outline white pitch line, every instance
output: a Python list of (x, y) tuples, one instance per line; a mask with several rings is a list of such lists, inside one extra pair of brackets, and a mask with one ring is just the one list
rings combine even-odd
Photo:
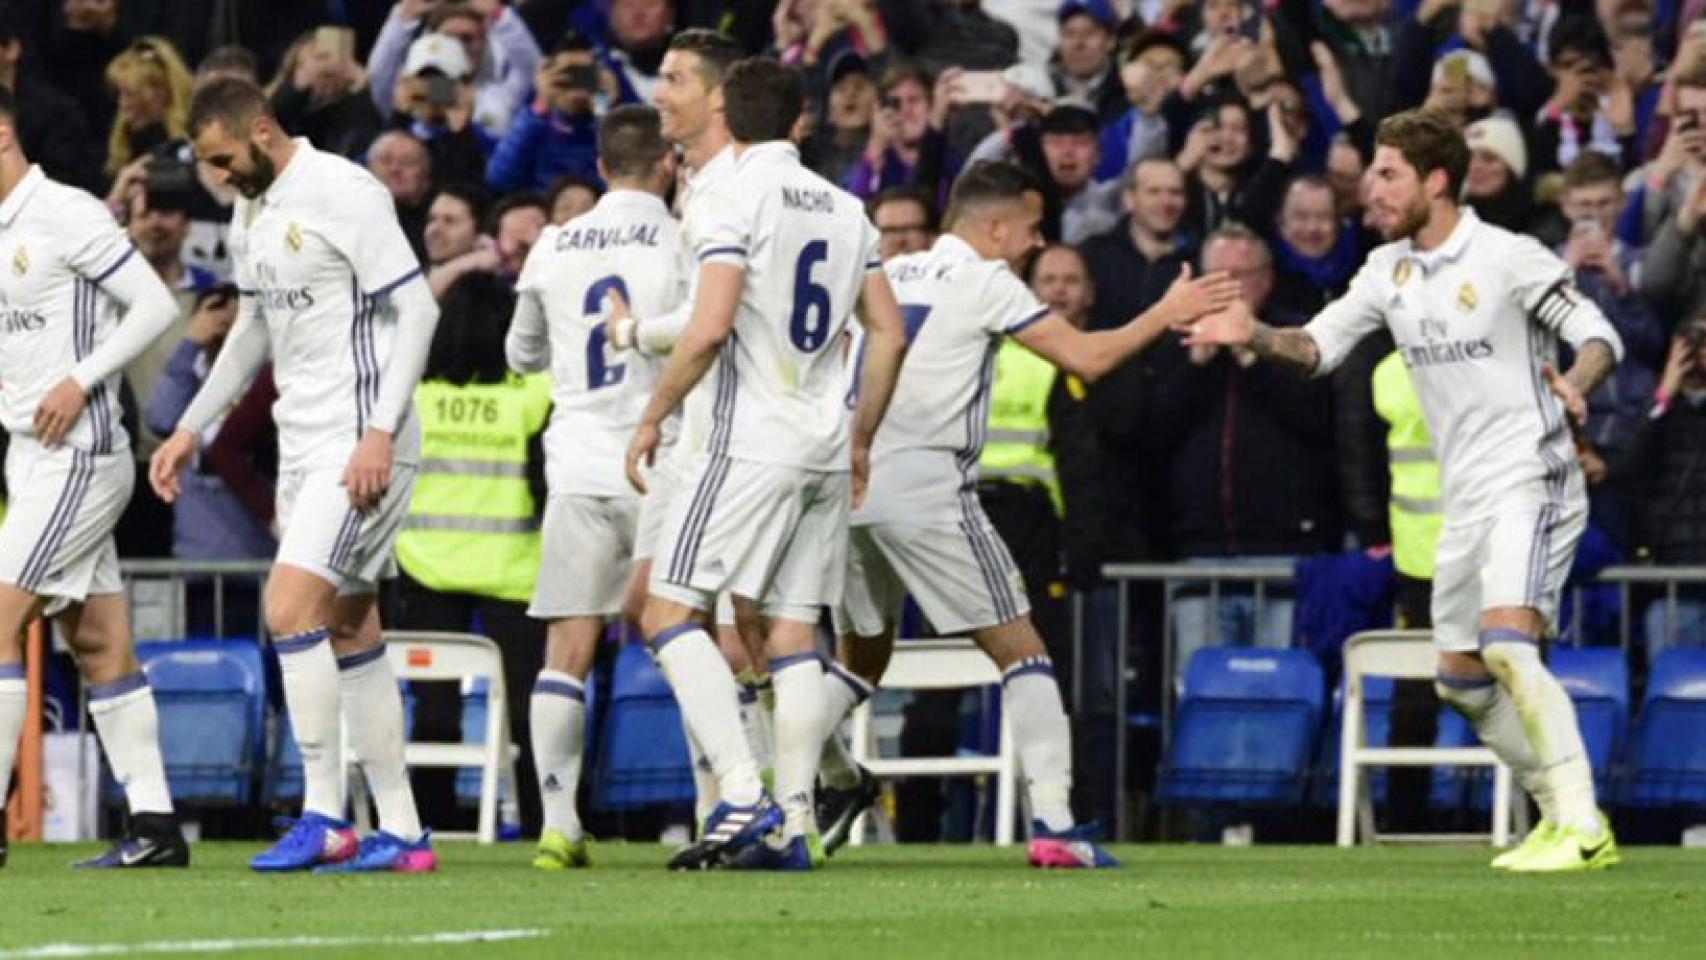
[(549, 935), (549, 931), (541, 929), (499, 929), (492, 930), (452, 931), (405, 936), (290, 937), (280, 938), (219, 939), (97, 944), (56, 943), (14, 950), (0, 950), (0, 960), (59, 960), (65, 958), (113, 957), (166, 954), (219, 954), (245, 950), (292, 948), (321, 949), (361, 946), (394, 946), (398, 947), (490, 943), (539, 938)]

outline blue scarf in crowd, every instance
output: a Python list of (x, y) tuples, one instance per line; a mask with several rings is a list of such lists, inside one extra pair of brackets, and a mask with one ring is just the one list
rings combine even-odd
[(1275, 237), (1276, 257), (1279, 267), (1303, 276), (1325, 289), (1335, 291), (1343, 290), (1359, 263), (1361, 253), (1357, 232), (1349, 222), (1341, 223), (1337, 241), (1325, 257), (1309, 258), (1298, 252), (1280, 236)]

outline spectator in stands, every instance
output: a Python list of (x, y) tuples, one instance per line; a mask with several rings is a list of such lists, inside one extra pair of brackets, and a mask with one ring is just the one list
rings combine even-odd
[(604, 64), (617, 77), (620, 103), (650, 102), (658, 79), (658, 72), (670, 38), (674, 32), (676, 13), (674, 0), (611, 0), (609, 7), (609, 42), (601, 57)]
[[(1040, 122), (1055, 106), (1054, 86), (1046, 71), (1029, 64), (1019, 63), (1004, 69), (1000, 75), (1004, 90), (1001, 101), (989, 106), (989, 113), (995, 129), (978, 144), (967, 158), (966, 165), (987, 161), (1005, 161), (1022, 165), (1040, 180), (1047, 181), (1047, 171), (1040, 140)], [(964, 71), (949, 71), (953, 78), (947, 85), (955, 104), (965, 94), (960, 82)]]
[(852, 193), (867, 200), (886, 188), (908, 184), (916, 184), (933, 191), (940, 190), (947, 144), (941, 128), (946, 119), (946, 109), (933, 110), (931, 77), (916, 67), (900, 66), (890, 70), (878, 84), (878, 105), (864, 152), (843, 184)]
[(428, 198), (432, 188), (434, 171), (430, 155), (422, 143), (407, 132), (394, 130), (379, 135), (368, 152), (367, 167), (387, 188), (393, 197), (400, 223), (417, 254), (424, 254), (424, 234)]
[(776, 5), (772, 20), (773, 44), (779, 60), (802, 69), (809, 96), (819, 99), (837, 83), (837, 62), (845, 55), (852, 54), (876, 64), (868, 69), (878, 74), (887, 67), (889, 35), (872, 0), (785, 0)]
[(1341, 134), (1334, 139), (1327, 158), (1326, 175), (1334, 190), (1337, 211), (1341, 218), (1359, 226), (1362, 218), (1362, 185), (1364, 172), (1366, 168), (1365, 156), (1348, 136)]
[(1427, 99), (1422, 103), (1425, 108), (1449, 114), (1465, 125), (1491, 116), (1497, 106), (1497, 78), (1485, 56), (1472, 50), (1460, 49), (1447, 54), (1433, 64)]
[(1503, 0), (1470, 0), (1458, 6), (1441, 0), (1425, 0), (1414, 19), (1402, 24), (1394, 54), (1393, 78), (1400, 108), (1422, 103), (1432, 80), (1431, 68), (1440, 49), (1472, 51), (1484, 58), (1495, 81), (1498, 104), (1520, 118), (1534, 117), (1551, 93), (1554, 85), (1533, 52), (1515, 33), (1515, 5)]
[[(1152, 395), (1155, 440), (1167, 453), (1169, 534), (1173, 549), (1188, 563), (1249, 564), (1287, 562), (1337, 545), (1332, 472), (1331, 387), (1325, 381), (1291, 378), (1245, 353), (1197, 347), (1183, 357), (1175, 350)], [(1201, 595), (1175, 599), (1179, 644), (1177, 664), (1184, 665), (1193, 649), (1220, 642), (1286, 647), (1290, 638), (1291, 600), (1272, 593), (1259, 611), (1247, 596), (1223, 599), (1217, 618)], [(1203, 248), (1203, 271), (1229, 273), (1240, 280), (1243, 298), (1253, 311), (1281, 327), (1301, 326), (1309, 317), (1279, 314), (1269, 306), (1274, 277), (1270, 251), (1257, 233), (1231, 223), (1212, 235)], [(1210, 633), (1217, 619), (1221, 633)]]
[(455, 281), (470, 272), (498, 273), (502, 265), (496, 245), (492, 238), (481, 233), (481, 227), (488, 219), (491, 203), (489, 195), (480, 186), (469, 184), (447, 184), (439, 189), (430, 205), (424, 239), (429, 284), (435, 296), (442, 298)]
[(1473, 122), (1464, 133), (1471, 150), (1471, 160), (1465, 183), (1465, 197), (1468, 204), (1483, 221), (1518, 232), (1526, 232), (1535, 217), (1535, 208), (1527, 177), (1529, 166), (1522, 131), (1514, 121), (1502, 116), (1495, 116)]
[[(540, 572), (539, 520), (546, 500), (542, 435), (551, 407), (548, 376), (522, 377), (509, 372), (503, 345), (515, 299), (509, 284), (488, 273), (472, 273), (458, 280), (442, 298), (439, 322), (416, 397), (421, 424), (423, 465), (410, 502), (410, 519), (430, 518), (429, 522), (406, 522), (396, 550), (401, 573), (393, 597), (393, 623), (400, 628), (466, 632), (477, 628), (501, 647), (506, 688), (527, 691), (544, 663), (546, 623), (527, 617), (527, 603)], [(416, 684), (415, 739), (460, 742), (460, 692), (456, 684)], [(523, 833), (536, 835), (541, 821), (537, 791), (526, 788), (533, 778), (528, 697), (509, 697), (510, 733), (521, 749), (517, 770)], [(439, 828), (455, 819), (454, 770), (415, 775), (424, 822)], [(472, 459), (514, 468), (507, 471), (457, 472), (456, 465)], [(468, 409), (490, 411), (491, 416), (465, 416)]]
[(366, 87), (366, 73), (344, 44), (335, 41), (340, 34), (318, 30), (301, 35), (287, 50), (279, 70), (268, 89), (273, 109), (281, 125), (294, 136), (306, 136), (318, 149), (356, 160), (364, 155), (384, 124)]
[(1277, 269), (1273, 300), (1278, 305), (1295, 313), (1311, 315), (1346, 290), (1352, 277), (1364, 258), (1358, 234), (1338, 217), (1333, 186), (1320, 175), (1308, 174), (1295, 178), (1286, 190), (1272, 247)]
[(1706, 212), (1706, 58), (1673, 78), (1674, 109), (1668, 135), (1657, 159), (1649, 167), (1644, 183), (1643, 208), (1644, 235), (1651, 238), (1645, 254), (1643, 275), (1639, 284), (1663, 315), (1694, 317), (1706, 314), (1706, 245), (1700, 242), (1701, 215)]
[[(181, 492), (172, 506), (171, 556), (179, 559), (201, 561), (271, 558), (276, 551), (276, 541), (270, 529), (271, 513), (259, 517), (209, 468), (206, 456), (198, 456), (183, 476)], [(169, 436), (198, 390), (236, 319), (239, 296), (235, 286), (226, 284), (196, 293), (182, 338), (162, 337), (170, 352), (156, 385), (148, 392), (143, 421), (151, 436)], [(223, 625), (215, 624), (213, 586), (206, 581), (188, 583), (188, 625), (195, 633), (222, 627), (226, 635), (246, 633), (258, 620), (258, 587), (252, 582), (227, 582), (224, 596)], [(224, 417), (210, 425), (201, 441), (207, 447), (220, 430)]]
[(1114, 56), (1120, 19), (1110, 0), (1064, 0), (1058, 9), (1059, 43), (1051, 65), (1051, 73), (1056, 95), (1087, 106), (1098, 116), (1098, 127), (1117, 120), (1127, 109), (1126, 97)]
[(1097, 292), (1089, 326), (1094, 329), (1115, 329), (1157, 301), (1191, 254), (1179, 232), (1186, 201), (1183, 174), (1172, 160), (1154, 159), (1137, 162), (1127, 174), (1122, 200), (1127, 215), (1115, 227), (1084, 242), (1081, 247)]
[(1269, 147), (1267, 156), (1253, 161), (1252, 125), (1256, 118), (1246, 101), (1231, 95), (1209, 106), (1204, 119), (1193, 126), (1176, 160), (1187, 176), (1187, 209), (1183, 227), (1192, 237), (1204, 238), (1227, 221), (1270, 225), (1277, 215), (1299, 146), (1272, 110), (1267, 117)]
[(98, 151), (87, 126), (85, 105), (78, 103), (54, 85), (40, 68), (32, 52), (26, 50), (23, 33), (19, 28), (16, 15), (8, 8), (0, 8), (0, 83), (12, 92), (17, 104), (16, 129), (26, 155), (41, 166), (51, 178), (86, 189), (99, 190)]
[(490, 157), (486, 170), (486, 182), (496, 193), (544, 189), (562, 175), (572, 174), (598, 181), (596, 146), (599, 120), (593, 108), (600, 86), (600, 70), (592, 42), (573, 32), (562, 38), (552, 49), (535, 79), (533, 104), (517, 117)]
[[(80, 105), (90, 132), (105, 131), (112, 124), (115, 112), (115, 100), (107, 76), (109, 64), (124, 51), (131, 37), (121, 24), (117, 0), (78, 0), (63, 4), (63, 28), (52, 35), (42, 51), (41, 62), (50, 81)], [(9, 4), (20, 8), (24, 4)]]
[(1573, 269), (1577, 289), (1596, 304), (1617, 330), (1624, 345), (1624, 355), (1610, 378), (1589, 398), (1589, 421), (1577, 443), (1590, 490), (1593, 522), (1620, 544), (1624, 542), (1626, 512), (1624, 500), (1604, 484), (1608, 463), (1622, 458), (1647, 413), (1667, 344), (1666, 329), (1635, 285), (1641, 255), (1617, 239), (1617, 222), (1625, 203), (1618, 163), (1606, 154), (1591, 150), (1580, 153), (1565, 171), (1562, 209), (1573, 229), (1558, 252)]
[[(1634, 531), (1637, 556), (1645, 561), (1667, 565), (1706, 565), (1706, 483), (1701, 474), (1701, 464), (1706, 462), (1706, 318), (1694, 317), (1684, 323), (1673, 340), (1649, 416), (1642, 423), (1624, 459), (1613, 464), (1613, 481), (1626, 485), (1636, 511)], [(1646, 611), (1646, 636), (1649, 662), (1660, 651), (1671, 645), (1706, 646), (1706, 594), (1698, 584), (1680, 586), (1674, 621), (1669, 619), (1668, 604), (1662, 599), (1653, 602)]]
[(878, 7), (893, 46), (928, 71), (939, 73), (954, 66), (967, 70), (1001, 70), (1016, 61), (1018, 52), (1018, 34), (1011, 25), (990, 16), (982, 10), (979, 0), (878, 0)]
[[(1389, 22), (1389, 7), (1381, 0), (1324, 0), (1316, 12), (1316, 26), (1320, 42), (1342, 76), (1344, 88), (1362, 116), (1377, 120), (1395, 111), (1397, 104), (1393, 83), (1394, 37)], [(1318, 53), (1314, 58), (1319, 65), (1322, 58)]]
[(498, 274), (512, 284), (518, 277), (528, 255), (549, 219), (549, 211), (542, 196), (530, 193), (519, 193), (503, 197), (489, 213), (487, 233), (494, 238), (499, 260)]
[(444, 0), (401, 0), (393, 8), (370, 53), (368, 63), (373, 101), (383, 117), (398, 109), (396, 90), (401, 76), (408, 76), (407, 59), (419, 35), (435, 33), (446, 35), (459, 42), (464, 51), (473, 88), (469, 119), (494, 135), (502, 135), (523, 105), (543, 57), (538, 44), (514, 9), (496, 0)]
[(1087, 108), (1069, 103), (1057, 107), (1039, 122), (1040, 141), (1046, 166), (1045, 191), (1045, 210), (1051, 207), (1059, 209), (1059, 224), (1051, 224), (1046, 217), (1043, 226), (1044, 238), (1056, 237), (1068, 244), (1076, 244), (1113, 227), (1119, 220), (1121, 187), (1118, 179), (1096, 184), (1093, 178), (1099, 162), (1099, 148), (1096, 115)]
[(471, 65), (460, 42), (443, 34), (425, 34), (412, 44), (396, 87), (392, 126), (409, 132), (424, 145), (431, 157), (433, 174), (443, 180), (484, 181), (488, 159), (496, 144), (492, 134), (473, 118), (476, 92), (471, 80)]
[(1102, 165), (1098, 178), (1119, 177), (1131, 164), (1140, 160), (1171, 155), (1173, 151), (1173, 131), (1186, 129), (1188, 106), (1178, 94), (1186, 63), (1184, 48), (1173, 35), (1158, 31), (1147, 31), (1123, 47), (1120, 56), (1120, 76), (1128, 108), (1111, 123), (1104, 126), (1102, 137)]
[(906, 254), (921, 252), (930, 248), (937, 238), (938, 222), (933, 197), (918, 188), (897, 187), (883, 191), (867, 205), (873, 223), (879, 231), (879, 255), (884, 261)]
[(1610, 43), (1592, 15), (1573, 14), (1562, 17), (1547, 35), (1549, 70), (1556, 86), (1533, 127), (1533, 168), (1538, 174), (1561, 169), (1586, 150), (1598, 151), (1631, 168), (1638, 162), (1634, 93), (1623, 74), (1615, 69)]
[(867, 59), (856, 50), (846, 49), (837, 54), (827, 68), (827, 94), (824, 99), (823, 116), (818, 128), (802, 147), (803, 160), (813, 170), (834, 183), (843, 183), (855, 167), (869, 139), (877, 102), (876, 88), (871, 78)]
[(596, 181), (573, 174), (568, 174), (559, 178), (550, 188), (546, 196), (550, 214), (550, 222), (554, 225), (560, 225), (591, 210), (603, 193), (601, 186)]
[(191, 74), (169, 41), (158, 37), (142, 37), (113, 60), (107, 71), (107, 80), (114, 91), (118, 107), (109, 135), (105, 168), (111, 176), (156, 148), (183, 139), (193, 81)]
[(222, 79), (239, 79), (259, 84), (259, 65), (255, 54), (246, 48), (238, 45), (225, 45), (210, 51), (196, 66), (194, 84), (197, 89), (215, 80)]
[[(135, 396), (145, 403), (154, 393), (155, 385), (175, 346), (183, 318), (189, 317), (194, 304), (219, 283), (219, 278), (203, 268), (186, 261), (184, 248), (190, 224), (187, 212), (188, 195), (182, 191), (142, 189), (132, 192), (127, 231), (137, 251), (180, 300), (180, 324), (156, 340), (153, 345), (126, 368), (126, 378)], [(145, 461), (164, 434), (155, 434), (146, 418), (142, 426), (151, 428), (136, 435), (134, 444), (140, 460)]]

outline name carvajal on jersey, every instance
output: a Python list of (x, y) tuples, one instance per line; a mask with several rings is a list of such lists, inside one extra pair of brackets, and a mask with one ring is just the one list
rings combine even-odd
[(563, 229), (557, 236), (553, 249), (557, 251), (592, 251), (631, 246), (657, 247), (659, 242), (659, 227), (655, 224), (635, 224), (611, 227), (586, 227), (576, 228), (571, 224)]

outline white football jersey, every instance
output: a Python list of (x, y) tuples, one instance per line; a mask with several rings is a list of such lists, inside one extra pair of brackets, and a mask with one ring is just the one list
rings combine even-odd
[(591, 211), (559, 227), (546, 227), (530, 253), (516, 287), (519, 296), (535, 298), (546, 320), (550, 344), (553, 414), (545, 436), (548, 481), (551, 491), (596, 496), (626, 496), (634, 493), (625, 476), (625, 453), (655, 386), (659, 365), (636, 352), (618, 353), (608, 345), (604, 301), (609, 290), (620, 292), (636, 316), (653, 316), (676, 307), (680, 293), (677, 271), (677, 224), (660, 198), (651, 194), (629, 190), (611, 190)]
[(1559, 337), (1578, 349), (1590, 340), (1604, 340), (1621, 360), (1622, 341), (1595, 304), (1574, 291), (1570, 267), (1532, 238), (1481, 222), (1472, 210), (1463, 208), (1461, 221), (1444, 244), (1428, 252), (1416, 251), (1409, 240), (1387, 244), (1372, 252), (1344, 297), (1331, 304), (1306, 327), (1320, 353), (1318, 375), (1331, 371), (1368, 332), (1387, 325), (1414, 381), (1440, 460), (1446, 522), (1478, 519), (1494, 511), (1511, 495), (1560, 506), (1585, 495), (1565, 410), (1544, 381), (1542, 366), (1555, 363)]
[(745, 282), (732, 336), (724, 346), (712, 374), (713, 420), (710, 453), (808, 470), (843, 471), (850, 469), (848, 415), (845, 403), (849, 368), (844, 359), (842, 335), (856, 307), (866, 273), (882, 268), (877, 256), (877, 235), (858, 200), (802, 166), (792, 143), (770, 142), (746, 147), (736, 159), (734, 173), (694, 199), (692, 239), (698, 264), (726, 264), (744, 268)]
[[(696, 233), (695, 202), (733, 175), (735, 168), (735, 151), (730, 145), (720, 151), (690, 176), (680, 202), (682, 217), (678, 239), (678, 261), (677, 272), (681, 309), (690, 311), (694, 303), (698, 273), (694, 239)], [(709, 443), (712, 423), (713, 391), (710, 387), (714, 380), (712, 375), (695, 388), (684, 401), (680, 415), (680, 429), (675, 448), (677, 455), (687, 456), (704, 451)]]
[[(131, 260), (136, 250), (100, 200), (83, 191), (48, 179), (39, 166), (33, 166), (0, 206), (0, 422), (11, 435), (34, 436), (33, 418), (41, 400), (113, 331), (120, 312), (118, 304), (100, 285)], [(130, 448), (119, 410), (119, 374), (88, 390), (88, 407), (63, 440), (74, 449), (95, 453), (114, 453)]]
[[(344, 466), (367, 427), (379, 394), (381, 373), (389, 359), (397, 320), (386, 294), (419, 275), (420, 267), (397, 220), (392, 196), (369, 172), (344, 158), (316, 150), (306, 139), (296, 139), (297, 151), (262, 197), (235, 201), (230, 239), (236, 281), (244, 297), (252, 297), (267, 330), (279, 398), (272, 410), (277, 427), (281, 471)], [(419, 456), (419, 424), (411, 409), (393, 443), (397, 463), (416, 463)]]

